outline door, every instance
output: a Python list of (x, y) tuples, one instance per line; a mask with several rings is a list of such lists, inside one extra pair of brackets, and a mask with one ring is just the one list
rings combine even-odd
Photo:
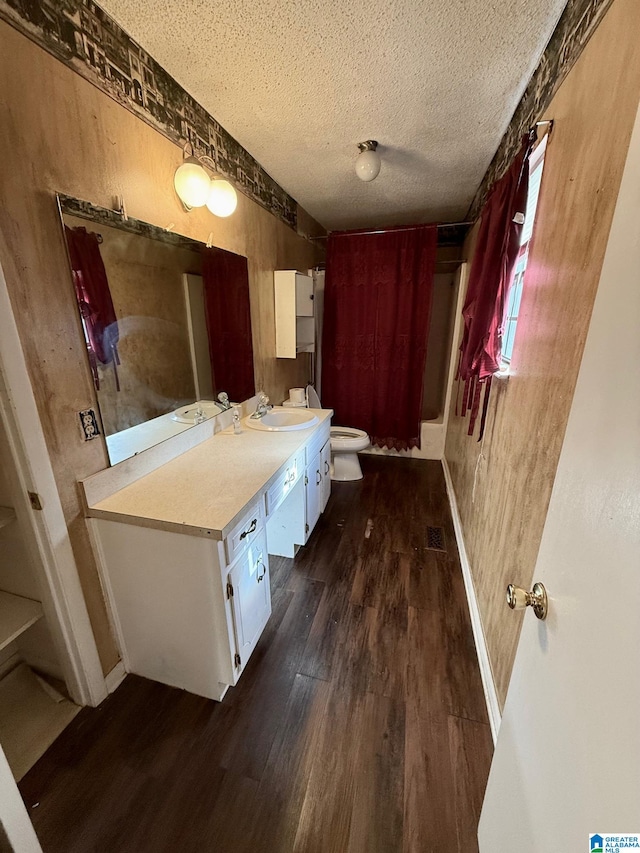
[(186, 308), (190, 352), (195, 388), (195, 397), (197, 401), (214, 399), (213, 380), (206, 316), (203, 276), (191, 274), (183, 274), (183, 286)]
[[(18, 482), (16, 511), (23, 519), (33, 563), (37, 570), (44, 601), (44, 607), (63, 670), (65, 683), (71, 697), (76, 703), (96, 706), (106, 698), (107, 692), (94, 636), (91, 627), (59, 495), (4, 276), (0, 266), (0, 415), (10, 446)], [(41, 508), (35, 510), (30, 497), (31, 492), (34, 500)]]
[(0, 850), (10, 850), (19, 853), (43, 853), (29, 816), (1, 746), (0, 747)]
[[(640, 289), (637, 284), (640, 267), (640, 125), (636, 120), (576, 389), (533, 580), (544, 582), (551, 601), (545, 623), (526, 613), (480, 821), (479, 838), (481, 853), (560, 851), (570, 853), (619, 849), (606, 840), (617, 833), (640, 836), (640, 377)], [(640, 848), (640, 842), (623, 846)]]
[(322, 493), (321, 508), (321, 512), (324, 512), (330, 496), (331, 490), (331, 480), (330, 471), (331, 455), (330, 438), (321, 449), (321, 455)]
[(295, 296), (296, 302), (296, 316), (312, 317), (314, 313), (313, 278), (309, 276), (298, 273), (295, 274), (296, 292)]
[(244, 667), (259, 638), (271, 612), (271, 605), (267, 550), (264, 533), (260, 533), (251, 543), (234, 564), (228, 575), (228, 580), (232, 587), (227, 590), (231, 599), (237, 651), (241, 661), (235, 666)]

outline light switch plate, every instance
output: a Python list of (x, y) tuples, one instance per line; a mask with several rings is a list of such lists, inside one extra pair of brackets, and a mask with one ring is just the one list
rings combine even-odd
[(78, 413), (80, 419), (83, 436), (85, 441), (88, 441), (93, 439), (100, 435), (97, 417), (95, 411), (91, 408)]

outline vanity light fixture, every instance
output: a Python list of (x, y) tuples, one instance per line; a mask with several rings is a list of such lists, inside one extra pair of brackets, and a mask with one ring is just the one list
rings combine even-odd
[(364, 182), (371, 182), (378, 176), (381, 166), (381, 159), (379, 153), (377, 152), (378, 142), (374, 140), (369, 140), (357, 144), (360, 152), (355, 162), (355, 171), (357, 176)]
[[(176, 192), (187, 210), (205, 206), (215, 215), (221, 217), (226, 217), (235, 211), (237, 204), (237, 194), (235, 189), (229, 181), (216, 174), (216, 167), (214, 161), (206, 155), (195, 156), (191, 144), (186, 142), (184, 149), (185, 160), (177, 169), (174, 178), (174, 185)], [(207, 169), (214, 173), (212, 178)]]
[(207, 208), (215, 215), (219, 217), (226, 217), (232, 214), (235, 210), (237, 206), (237, 192), (228, 180), (214, 177), (211, 182), (210, 191), (206, 203)]
[(189, 208), (197, 208), (205, 205), (209, 196), (211, 181), (205, 169), (195, 157), (190, 156), (177, 168), (174, 178), (174, 187), (183, 204)]

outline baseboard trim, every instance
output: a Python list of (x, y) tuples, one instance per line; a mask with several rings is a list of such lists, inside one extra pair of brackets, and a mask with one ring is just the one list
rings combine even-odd
[(109, 694), (112, 694), (120, 685), (126, 676), (127, 672), (124, 663), (121, 659), (112, 670), (105, 676), (105, 685)]
[(493, 741), (495, 746), (501, 721), (501, 712), (492, 672), (471, 570), (464, 541), (462, 525), (452, 480), (446, 459), (442, 458), (442, 464), (451, 511), (467, 598), (476, 649)]
[[(10, 673), (15, 668), (23, 661), (18, 651), (14, 651), (9, 653), (5, 660), (0, 665), (0, 680)], [(3, 652), (10, 650), (6, 649)]]

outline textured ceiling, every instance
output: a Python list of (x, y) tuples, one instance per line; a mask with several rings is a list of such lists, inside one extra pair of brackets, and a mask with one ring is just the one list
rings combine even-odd
[[(312, 216), (329, 229), (460, 219), (464, 216), (567, 0), (396, 0), (390, 4), (361, 0), (237, 0), (228, 4), (212, 0), (100, 0), (100, 5), (206, 108)], [(353, 173), (358, 141), (378, 139), (383, 162), (379, 178), (365, 185)]]

